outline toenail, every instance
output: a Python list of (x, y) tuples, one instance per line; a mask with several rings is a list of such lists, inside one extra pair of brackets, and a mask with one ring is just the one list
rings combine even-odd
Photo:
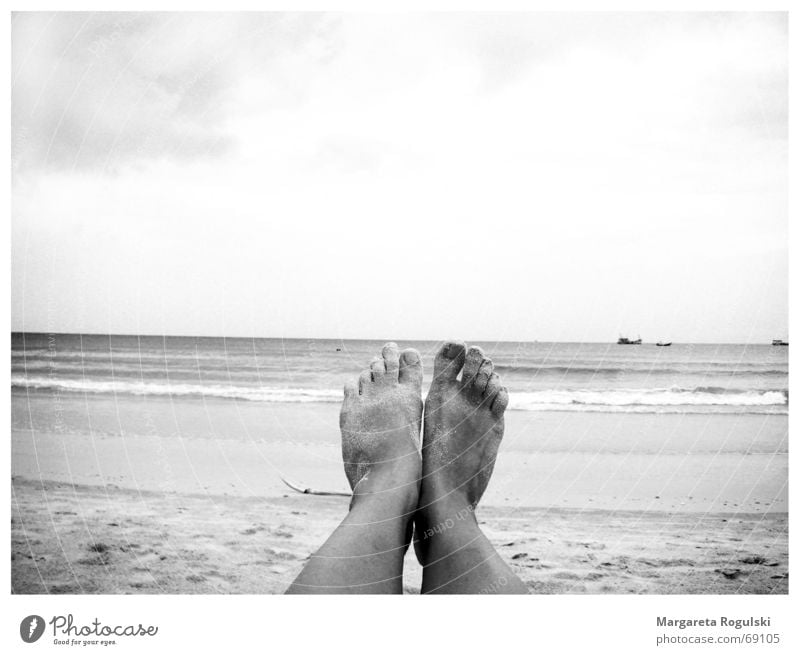
[(404, 359), (409, 363), (417, 363), (419, 360), (419, 356), (417, 352), (413, 350), (409, 350), (404, 353)]

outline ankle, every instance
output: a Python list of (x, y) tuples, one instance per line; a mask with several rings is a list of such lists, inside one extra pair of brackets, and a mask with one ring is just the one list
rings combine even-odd
[(393, 462), (373, 465), (360, 481), (355, 486), (351, 503), (351, 510), (363, 506), (384, 506), (386, 510), (406, 514), (413, 513), (417, 507), (419, 496), (419, 476), (418, 469), (406, 462)]
[(418, 560), (425, 567), (432, 561), (460, 548), (459, 544), (469, 543), (474, 535), (479, 530), (473, 507), (463, 496), (456, 494), (446, 495), (426, 502), (426, 495), (422, 493), (419, 506), (414, 518), (414, 545)]
[(439, 524), (447, 524), (458, 521), (474, 520), (475, 505), (470, 502), (465, 491), (458, 489), (451, 489), (447, 490), (439, 488), (432, 484), (427, 484), (422, 487), (416, 516), (419, 525), (425, 528)]

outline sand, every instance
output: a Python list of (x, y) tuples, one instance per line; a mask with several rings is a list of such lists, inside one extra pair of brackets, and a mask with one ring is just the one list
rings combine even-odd
[[(346, 512), (348, 499), (296, 495), (262, 498), (165, 493), (14, 479), (12, 501), (12, 593), (214, 593), (281, 593)], [(708, 514), (622, 511), (484, 507), (477, 512), (484, 530), (532, 593), (659, 593), (779, 594), (788, 592), (787, 516), (782, 513), (761, 514), (725, 513)], [(406, 558), (406, 592), (419, 593), (421, 570), (410, 552)]]
[[(132, 397), (104, 398), (13, 393), (12, 402), (12, 593), (281, 593), (346, 513), (348, 499), (297, 495), (281, 483), (279, 473), (316, 488), (346, 490), (338, 442), (337, 405), (232, 403), (185, 399), (175, 403)], [(788, 593), (787, 416), (671, 416), (508, 412), (506, 434), (495, 474), (477, 515), (488, 536), (533, 593)], [(422, 572), (411, 552), (406, 557), (406, 590), (418, 592)]]
[[(267, 497), (280, 497), (286, 490), (280, 475), (315, 488), (349, 491), (341, 462), (337, 403), (256, 403), (182, 398), (174, 401), (135, 396), (53, 395), (12, 393), (12, 474), (28, 478), (168, 492)], [(483, 502), (493, 506), (691, 512), (788, 512), (788, 416), (746, 415), (655, 415), (513, 411), (506, 414), (506, 431), (495, 472)]]

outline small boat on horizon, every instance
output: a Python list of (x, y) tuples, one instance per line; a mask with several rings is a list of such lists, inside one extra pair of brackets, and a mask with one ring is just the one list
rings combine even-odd
[(772, 342), (772, 346), (789, 346), (788, 341), (785, 341), (781, 339), (773, 339)]
[(617, 345), (642, 345), (642, 340), (640, 336), (635, 340), (630, 339), (626, 337), (620, 336), (617, 341)]
[(671, 346), (672, 344), (672, 342), (662, 342), (660, 341), (655, 344), (657, 346), (664, 347)]

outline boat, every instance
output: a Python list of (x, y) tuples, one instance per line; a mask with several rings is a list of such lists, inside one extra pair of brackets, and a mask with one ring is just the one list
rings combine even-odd
[(620, 336), (617, 342), (618, 345), (641, 345), (642, 341), (641, 337), (635, 340), (630, 339), (626, 337)]
[(788, 342), (780, 339), (773, 339), (772, 342), (772, 346), (789, 346)]
[(654, 345), (662, 347), (671, 346), (672, 344), (672, 342), (663, 342), (659, 341)]

